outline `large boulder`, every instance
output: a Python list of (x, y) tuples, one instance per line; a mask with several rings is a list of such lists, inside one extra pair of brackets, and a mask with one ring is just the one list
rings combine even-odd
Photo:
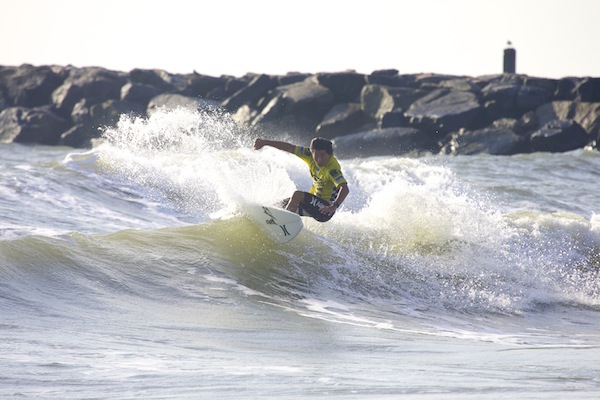
[(10, 105), (8, 101), (4, 96), (0, 90), (0, 111), (1, 111), (9, 107), (10, 107)]
[(280, 94), (284, 104), (286, 112), (297, 113), (308, 115), (314, 115), (320, 119), (330, 110), (334, 103), (334, 95), (328, 88), (310, 79), (304, 81), (278, 88)]
[(129, 82), (122, 86), (120, 93), (120, 100), (125, 102), (138, 103), (146, 107), (150, 99), (154, 97), (160, 93), (160, 90), (156, 87), (148, 84), (140, 83)]
[(525, 85), (520, 87), (516, 95), (515, 104), (518, 115), (515, 116), (520, 117), (523, 113), (534, 110), (538, 107), (546, 103), (552, 99), (552, 92), (544, 87), (529, 85)]
[(113, 126), (118, 122), (122, 115), (128, 115), (141, 117), (146, 115), (146, 108), (140, 104), (111, 99), (101, 103), (92, 105), (89, 110), (90, 122), (93, 127)]
[(3, 68), (0, 72), (0, 92), (4, 92), (9, 103), (14, 106), (21, 106), (31, 108), (50, 104), (52, 92), (63, 83), (64, 78), (58, 68), (54, 68), (46, 66), (38, 67), (26, 64), (19, 67), (9, 67)]
[[(492, 127), (472, 131), (464, 130), (452, 134), (442, 147), (440, 152), (444, 154), (461, 155), (488, 154), (493, 155), (510, 155), (528, 151), (528, 142), (527, 138), (517, 134), (512, 130), (504, 126)], [(516, 127), (517, 121), (513, 120)]]
[(91, 125), (90, 114), (90, 109), (91, 105), (86, 98), (82, 99), (74, 105), (70, 116), (71, 118), (71, 122), (75, 125), (80, 124), (87, 125)]
[(193, 75), (188, 78), (187, 88), (184, 94), (193, 97), (199, 97), (206, 98), (211, 91), (221, 87), (224, 88), (226, 84), (227, 79), (223, 77), (214, 77), (206, 75), (200, 74), (194, 71)]
[(577, 100), (581, 102), (600, 102), (600, 78), (594, 78), (588, 77), (578, 82), (573, 89)]
[(388, 128), (386, 129), (377, 129), (334, 138), (333, 140), (336, 155), (342, 158), (380, 156), (388, 155), (393, 156), (397, 156), (409, 153), (429, 150), (427, 142), (417, 129), (413, 128)]
[(220, 103), (216, 101), (199, 98), (194, 98), (177, 94), (161, 94), (151, 99), (148, 104), (146, 111), (146, 115), (150, 116), (160, 110), (166, 111), (173, 110), (180, 108), (186, 109), (194, 111), (202, 109), (214, 109), (219, 107)]
[(129, 80), (133, 83), (147, 85), (155, 87), (158, 91), (162, 93), (170, 91), (175, 91), (184, 87), (182, 86), (187, 86), (187, 79), (184, 83), (180, 78), (174, 78), (174, 76), (163, 70), (155, 69), (136, 69), (129, 71)]
[(557, 101), (562, 100), (575, 100), (577, 95), (575, 88), (576, 88), (579, 83), (579, 79), (571, 77), (567, 77), (561, 79), (557, 81), (556, 89), (553, 96), (553, 100)]
[(234, 111), (243, 105), (255, 105), (261, 98), (265, 97), (270, 90), (276, 87), (277, 79), (263, 74), (256, 77), (249, 82), (248, 85), (235, 92), (232, 96), (226, 99), (221, 105), (222, 107), (231, 111)]
[(62, 133), (69, 129), (69, 122), (55, 114), (47, 106), (34, 108), (13, 107), (3, 110), (0, 114), (0, 141), (6, 143), (33, 143), (47, 145), (54, 145), (58, 144)]
[(71, 113), (73, 106), (83, 98), (88, 99), (91, 104), (101, 103), (107, 100), (120, 98), (122, 86), (127, 82), (127, 74), (108, 70), (97, 67), (88, 67), (90, 68), (71, 69), (68, 78), (52, 94), (52, 101), (59, 115), (66, 117)]
[(64, 83), (52, 92), (52, 102), (54, 107), (61, 116), (66, 117), (70, 115), (75, 105), (84, 98), (84, 94), (82, 88), (70, 81)]
[(336, 103), (351, 103), (358, 102), (360, 99), (361, 90), (366, 83), (366, 79), (365, 75), (354, 72), (342, 72), (340, 73), (320, 73), (315, 76), (317, 83), (329, 89), (333, 94)]
[(590, 135), (577, 123), (571, 120), (566, 121), (562, 120), (555, 120), (546, 124), (540, 129), (532, 134), (530, 138), (531, 146), (532, 150), (543, 152), (564, 152), (582, 148), (592, 141)]
[(363, 112), (359, 103), (343, 103), (341, 104), (336, 104), (325, 116), (316, 129), (317, 134), (322, 137), (330, 138), (341, 135), (345, 135), (356, 131), (363, 124)]
[(600, 141), (600, 102), (591, 103), (587, 102), (576, 103), (573, 118), (573, 120), (582, 126), (590, 135), (595, 140)]
[(509, 74), (503, 74), (501, 75), (488, 77), (488, 80), (480, 79), (479, 84), (485, 84), (482, 90), (482, 100), (487, 117), (491, 120), (495, 120), (503, 118), (519, 118), (525, 113), (532, 111), (543, 104), (552, 100), (554, 94), (557, 89), (557, 81), (552, 79), (534, 78), (519, 75)]
[(597, 140), (600, 135), (600, 102), (593, 103), (573, 101), (553, 101), (537, 108), (535, 112), (541, 126), (555, 120), (561, 120), (566, 121), (573, 120), (583, 127), (590, 135), (593, 139)]
[(516, 99), (522, 84), (522, 80), (514, 76), (499, 79), (495, 80), (486, 85), (482, 90), (483, 97), (482, 100), (486, 116), (490, 120), (495, 120), (503, 118), (518, 118), (518, 113), (516, 103)]
[(380, 70), (374, 71), (366, 77), (366, 84), (375, 85), (387, 86), (392, 87), (415, 87), (415, 75), (399, 75), (398, 70), (394, 69), (387, 69), (385, 70)]
[(363, 87), (361, 94), (361, 106), (366, 116), (376, 122), (380, 127), (383, 118), (387, 113), (394, 112), (398, 114), (402, 114), (417, 100), (430, 93), (431, 91), (402, 87), (392, 87), (377, 85), (367, 85)]
[(244, 77), (240, 78), (230, 77), (222, 77), (225, 81), (224, 84), (218, 85), (208, 92), (204, 98), (221, 102), (223, 101), (248, 85), (249, 83), (254, 77)]
[(437, 89), (413, 103), (405, 113), (405, 115), (410, 121), (411, 126), (428, 130), (438, 135), (443, 135), (464, 128), (470, 129), (481, 125), (481, 118), (482, 108), (476, 95), (471, 92), (441, 89)]
[(569, 120), (572, 116), (572, 112), (575, 103), (572, 101), (554, 101), (542, 105), (535, 110), (535, 113), (541, 127), (542, 126), (552, 121), (557, 120)]
[(252, 126), (265, 125), (285, 126), (295, 131), (314, 132), (317, 126), (326, 114), (334, 105), (334, 96), (330, 90), (311, 79), (306, 80), (292, 84), (278, 87), (274, 91), (274, 95), (252, 122)]
[(291, 72), (284, 75), (277, 76), (278, 82), (277, 86), (283, 86), (301, 82), (311, 77), (312, 75), (307, 73)]
[(76, 124), (61, 135), (59, 142), (60, 145), (72, 147), (77, 148), (90, 148), (93, 144), (93, 140), (101, 136), (101, 132), (96, 128), (94, 128), (90, 125), (80, 124)]

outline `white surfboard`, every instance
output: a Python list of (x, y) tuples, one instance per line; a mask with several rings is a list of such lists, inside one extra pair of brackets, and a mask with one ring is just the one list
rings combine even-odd
[(247, 204), (242, 208), (248, 217), (252, 220), (276, 243), (281, 244), (288, 242), (297, 236), (304, 226), (299, 215), (286, 210), (274, 207), (269, 207), (251, 204)]

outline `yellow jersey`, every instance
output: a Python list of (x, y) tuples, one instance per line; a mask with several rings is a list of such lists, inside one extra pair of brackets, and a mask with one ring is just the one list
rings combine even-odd
[(327, 164), (323, 167), (319, 167), (315, 162), (309, 148), (296, 145), (294, 154), (308, 164), (313, 183), (310, 193), (330, 203), (337, 197), (338, 187), (339, 185), (347, 182), (342, 173), (340, 165), (337, 159), (332, 155)]

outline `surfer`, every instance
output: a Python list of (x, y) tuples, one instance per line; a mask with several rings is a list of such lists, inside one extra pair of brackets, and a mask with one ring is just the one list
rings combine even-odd
[(329, 220), (340, 206), (349, 193), (348, 184), (341, 171), (340, 165), (337, 159), (333, 154), (333, 146), (331, 141), (323, 138), (313, 138), (308, 148), (302, 146), (284, 142), (257, 138), (254, 143), (254, 149), (258, 150), (265, 146), (270, 146), (280, 150), (294, 154), (308, 164), (313, 183), (309, 192), (296, 190), (290, 198), (285, 200), (285, 208), (290, 211), (302, 216), (309, 216), (320, 222), (325, 222)]

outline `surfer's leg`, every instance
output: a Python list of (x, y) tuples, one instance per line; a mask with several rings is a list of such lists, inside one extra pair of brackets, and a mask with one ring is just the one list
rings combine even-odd
[(320, 222), (325, 222), (331, 219), (332, 215), (323, 214), (321, 211), (322, 208), (328, 206), (328, 204), (320, 198), (309, 193), (304, 192), (304, 196), (302, 200), (299, 204), (300, 215), (304, 215), (309, 216)]
[(286, 206), (286, 209), (294, 213), (297, 213), (299, 208), (300, 203), (304, 200), (305, 194), (307, 194), (306, 192), (300, 191), (295, 191), (291, 198), (289, 200)]

